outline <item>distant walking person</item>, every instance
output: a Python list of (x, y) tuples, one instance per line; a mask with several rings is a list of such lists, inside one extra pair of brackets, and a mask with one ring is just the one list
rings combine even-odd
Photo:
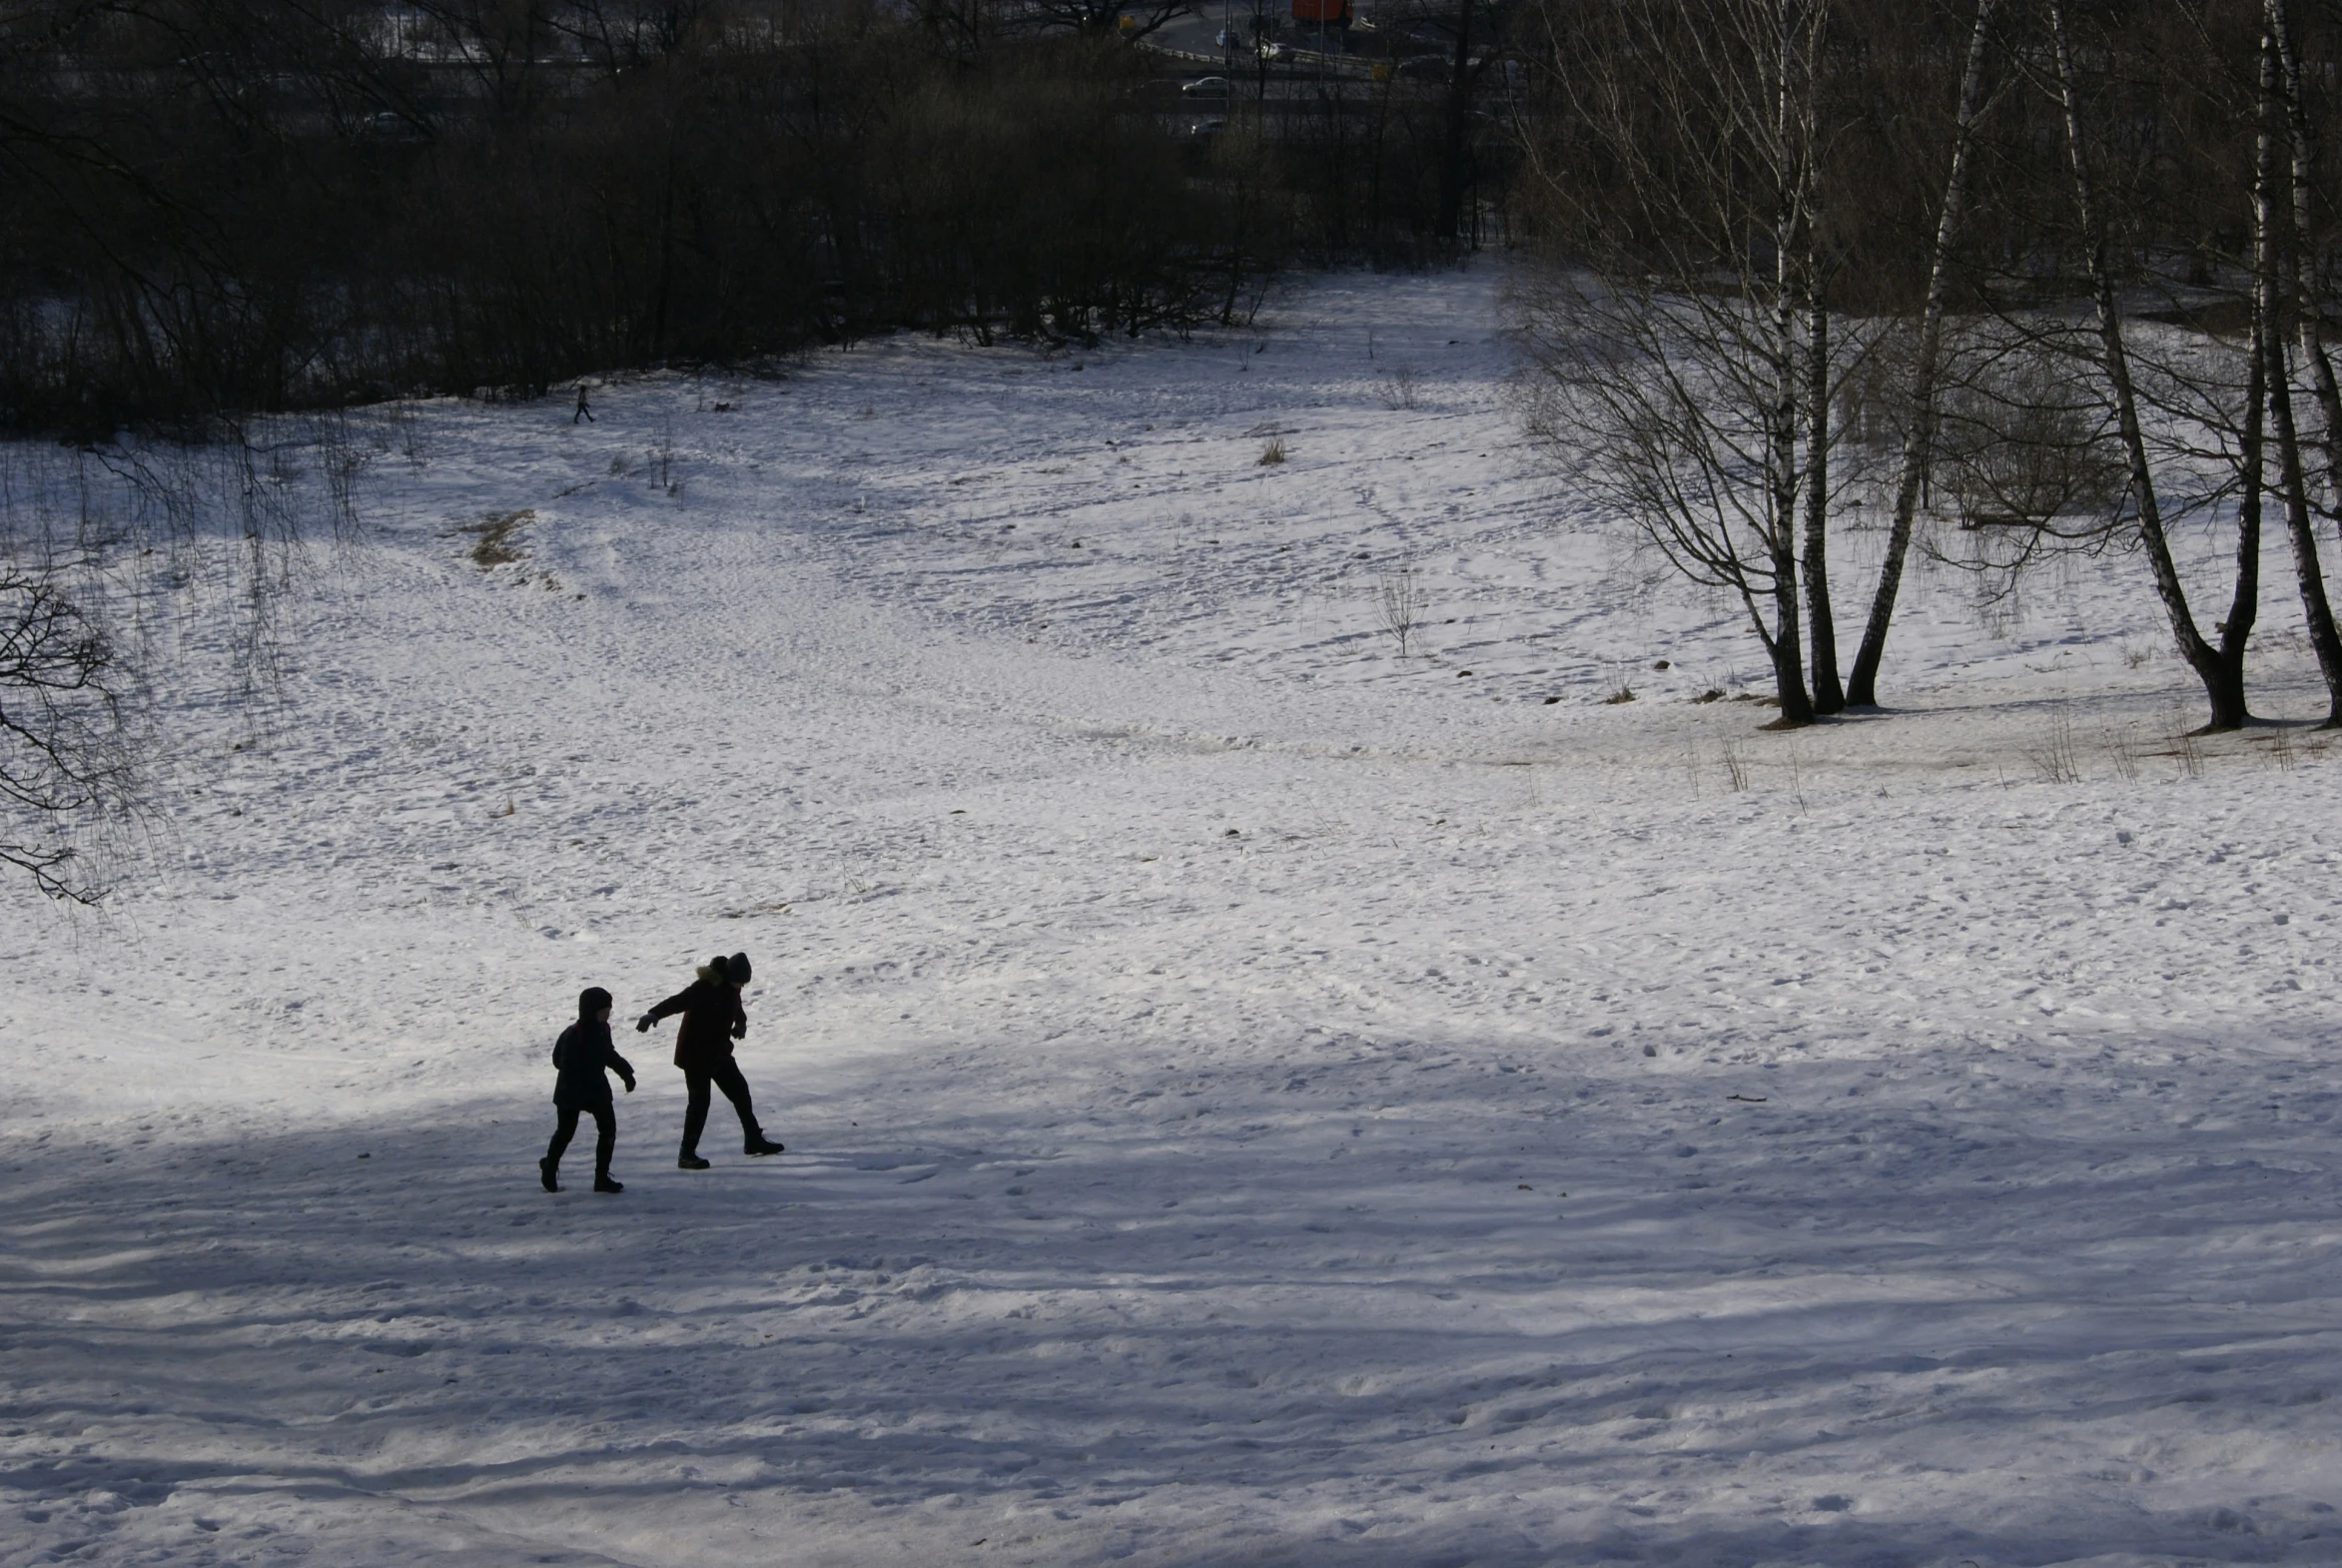
[(716, 957), (698, 970), (695, 983), (647, 1011), (636, 1024), (638, 1032), (649, 1032), (661, 1018), (682, 1013), (673, 1065), (685, 1072), (688, 1100), (677, 1168), (703, 1171), (710, 1164), (696, 1152), (711, 1104), (710, 1085), (721, 1089), (739, 1115), (747, 1156), (768, 1156), (783, 1153), (783, 1146), (765, 1139), (753, 1111), (749, 1088), (734, 1060), (733, 1043), (744, 1036), (747, 1026), (740, 995), (753, 973), (746, 954)]
[(588, 391), (585, 383), (581, 380), (576, 389), (576, 401), (572, 421), (573, 426), (580, 418), (588, 422), (597, 422), (591, 410), (588, 399)]
[(580, 1112), (591, 1114), (597, 1127), (594, 1191), (616, 1193), (624, 1187), (609, 1175), (615, 1140), (614, 1102), (604, 1071), (615, 1069), (630, 1094), (637, 1086), (631, 1065), (615, 1050), (608, 1025), (613, 1000), (606, 990), (595, 987), (580, 993), (577, 1022), (564, 1031), (554, 1046), (552, 1060), (558, 1072), (554, 1100), (559, 1119), (545, 1157), (538, 1163), (544, 1190), (559, 1192), (558, 1165), (575, 1132)]

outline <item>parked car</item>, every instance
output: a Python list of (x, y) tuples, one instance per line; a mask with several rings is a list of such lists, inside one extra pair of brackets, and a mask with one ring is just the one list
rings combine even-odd
[(1290, 46), (1280, 41), (1264, 40), (1258, 46), (1259, 58), (1267, 62), (1276, 63), (1291, 60), (1293, 52)]
[(360, 133), (368, 139), (385, 142), (402, 142), (426, 140), (428, 133), (403, 115), (384, 110), (369, 116), (359, 124)]
[(1179, 89), (1183, 96), (1198, 98), (1226, 98), (1230, 90), (1228, 78), (1220, 76), (1208, 76), (1185, 84)]
[(1233, 27), (1223, 27), (1213, 37), (1214, 46), (1223, 50), (1241, 48), (1242, 40), (1240, 35)]

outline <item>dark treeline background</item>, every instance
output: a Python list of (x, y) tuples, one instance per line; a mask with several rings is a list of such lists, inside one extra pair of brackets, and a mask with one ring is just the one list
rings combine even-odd
[[(1200, 71), (1133, 46), (1111, 6), (728, 0), (21, 0), (0, 9), (0, 423), (96, 436), (126, 424), (197, 427), (219, 413), (325, 405), (416, 392), (533, 391), (581, 374), (676, 362), (731, 362), (893, 327), (1065, 340), (1240, 316), (1288, 260), (1423, 260), (1474, 234), (1482, 165), (1458, 153), (1492, 141), (1490, 115), (1456, 115), (1446, 80), (1351, 74), (1247, 104), (1248, 71), (1213, 135), (1180, 121), (1176, 76)], [(1488, 70), (1486, 48), (1457, 60), (1456, 76)]]

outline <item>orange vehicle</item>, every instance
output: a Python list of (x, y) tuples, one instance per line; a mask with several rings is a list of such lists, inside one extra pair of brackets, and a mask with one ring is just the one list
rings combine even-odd
[(1351, 20), (1351, 0), (1291, 0), (1291, 15), (1295, 21), (1314, 25), (1347, 26)]

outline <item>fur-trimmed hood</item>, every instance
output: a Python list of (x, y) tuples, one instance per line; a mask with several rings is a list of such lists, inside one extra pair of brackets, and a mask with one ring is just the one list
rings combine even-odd
[(696, 974), (700, 981), (743, 986), (749, 983), (753, 972), (748, 955), (743, 952), (726, 957), (719, 954), (697, 969)]

